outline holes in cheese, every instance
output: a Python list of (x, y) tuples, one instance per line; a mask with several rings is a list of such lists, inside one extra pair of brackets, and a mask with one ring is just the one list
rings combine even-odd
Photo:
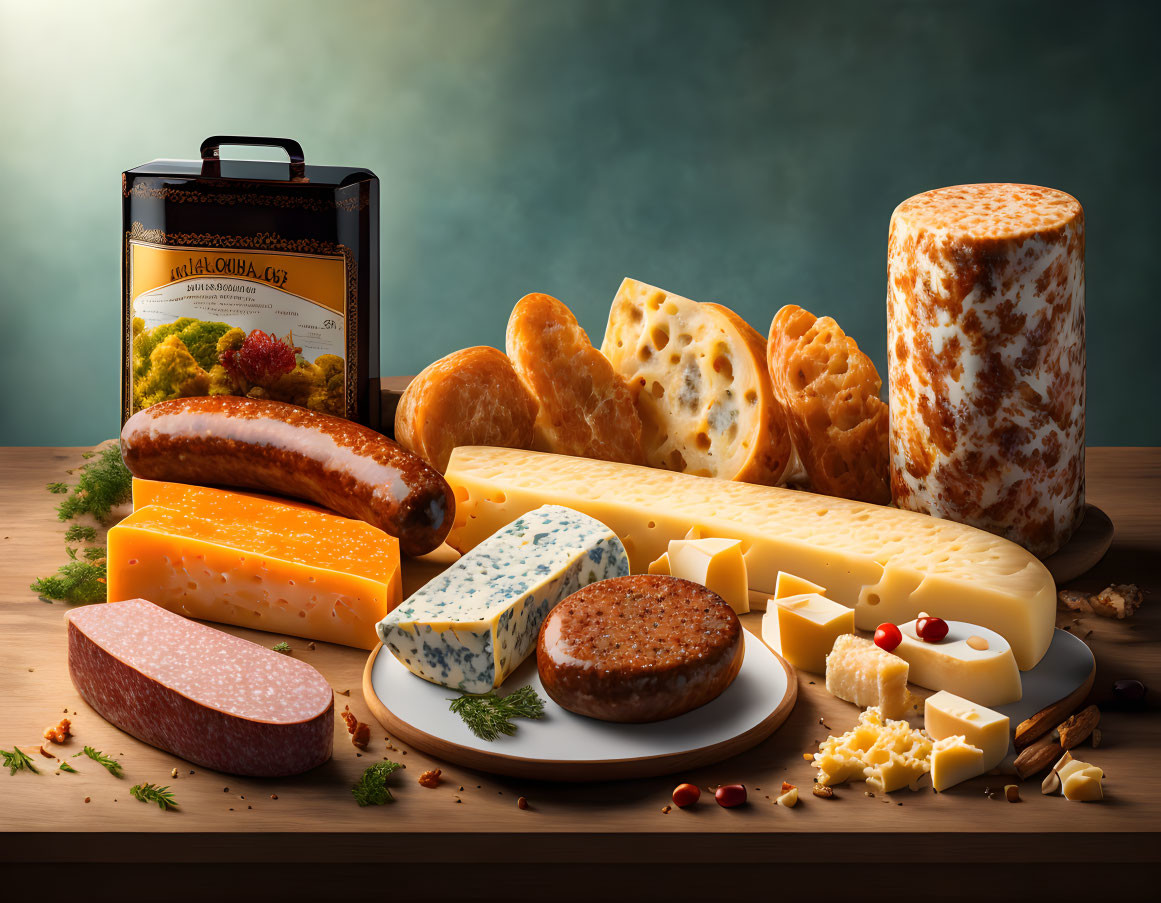
[(625, 544), (634, 573), (642, 573), (667, 550), (669, 540), (682, 539), (693, 525), (705, 536), (742, 540), (751, 593), (773, 594), (780, 569), (826, 587), (828, 596), (854, 606), (856, 627), (868, 631), (885, 621), (903, 623), (926, 611), (988, 627), (1009, 641), (1019, 667), (1026, 670), (1036, 665), (1047, 649), (1055, 626), (1055, 586), (1049, 571), (1033, 555), (1011, 542), (974, 528), (901, 510), (789, 490), (672, 473), (656, 469), (507, 449), (462, 446), (453, 452), (446, 475), (457, 496), (455, 519), (448, 541), (457, 551), (466, 551), (520, 515), (549, 502), (580, 510), (611, 526)]
[(563, 454), (642, 464), (641, 424), (628, 387), (602, 354), (595, 349), (567, 306), (546, 294), (528, 294), (512, 310), (506, 333), (506, 351), (519, 377), (539, 405), (534, 427), (533, 448)]
[(775, 405), (766, 365), (766, 343), (762, 336), (729, 309), (716, 304), (700, 303), (627, 278), (615, 296), (601, 350), (632, 389), (642, 424), (642, 441), (647, 465), (670, 470), (765, 484), (775, 484), (782, 476), (791, 452), (789, 435), (779, 410)]
[(497, 349), (486, 346), (477, 346), (454, 352), (430, 364), (410, 383), (400, 399), (395, 418), (395, 439), (404, 447), (423, 458), (440, 472), (444, 471), (452, 449), (458, 445), (483, 445), (522, 448), (532, 447), (537, 402), (521, 382), (509, 358)]
[(165, 504), (145, 505), (113, 527), (108, 534), (108, 600), (116, 601), (140, 597), (185, 616), (370, 649), (376, 644), (375, 624), (401, 601), (398, 540), (367, 523), (296, 505), (288, 505), (223, 490), (157, 482), (145, 488), (156, 498), (165, 495)]

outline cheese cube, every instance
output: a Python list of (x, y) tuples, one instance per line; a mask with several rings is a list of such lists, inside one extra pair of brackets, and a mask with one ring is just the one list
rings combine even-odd
[(863, 707), (879, 707), (887, 718), (901, 718), (905, 713), (911, 697), (907, 688), (908, 664), (902, 659), (885, 651), (870, 641), (851, 634), (844, 634), (835, 639), (832, 650), (825, 658), (826, 689), (835, 696)]
[(941, 691), (929, 697), (925, 703), (925, 730), (935, 741), (955, 736), (962, 736), (968, 744), (980, 748), (983, 753), (983, 771), (988, 771), (999, 765), (1006, 755), (1009, 747), (1010, 727), (1009, 717), (946, 691)]
[(628, 558), (618, 537), (601, 522), (571, 509), (545, 505), (513, 521), (418, 590), (378, 624), (379, 639), (409, 670), (428, 681), (469, 693), (484, 693), (501, 684), (534, 649), (540, 627), (549, 611), (566, 596), (593, 582), (629, 574)]
[(963, 736), (952, 736), (936, 740), (931, 753), (931, 770), (933, 787), (937, 791), (942, 791), (985, 772), (983, 750), (966, 742)]
[(376, 644), (375, 624), (401, 601), (399, 541), (367, 523), (296, 505), (287, 505), (234, 492), (187, 485), (166, 494), (166, 505), (144, 505), (111, 529), (108, 535), (108, 602), (142, 598), (184, 616), (369, 649)]
[(948, 691), (984, 706), (996, 706), (1018, 701), (1022, 695), (1021, 678), (1009, 643), (999, 634), (986, 628), (960, 621), (948, 620), (948, 633), (942, 641), (931, 643), (920, 638), (914, 621), (900, 625), (902, 640), (892, 652), (909, 663), (909, 681), (927, 689)]
[(742, 543), (738, 540), (714, 538), (692, 538), (670, 541), (667, 552), (649, 565), (648, 573), (667, 575), (699, 583), (722, 597), (738, 615), (749, 612), (749, 593), (746, 566), (742, 551)]
[(806, 594), (817, 594), (825, 597), (826, 592), (824, 588), (802, 578), (783, 571), (778, 571), (773, 599), (777, 599)]
[(762, 635), (765, 642), (777, 651), (796, 668), (815, 673), (823, 673), (826, 669), (826, 658), (840, 634), (854, 634), (854, 613), (852, 609), (827, 599), (815, 592), (801, 595), (772, 599), (773, 604), (763, 616)]

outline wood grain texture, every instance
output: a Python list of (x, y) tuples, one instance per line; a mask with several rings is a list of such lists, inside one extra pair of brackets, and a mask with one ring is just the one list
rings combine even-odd
[(1082, 521), (1070, 539), (1063, 547), (1043, 561), (1058, 585), (1066, 584), (1081, 577), (1099, 563), (1111, 546), (1115, 533), (1113, 522), (1103, 510), (1093, 504), (1086, 504)]
[[(632, 863), (763, 863), (772, 870), (818, 864), (900, 861), (1061, 864), (1076, 861), (1161, 862), (1161, 772), (1156, 768), (1161, 728), (1155, 691), (1146, 713), (1104, 712), (1100, 749), (1079, 748), (1108, 774), (1104, 803), (1081, 805), (1041, 796), (1030, 783), (1019, 806), (985, 797), (984, 789), (1003, 781), (985, 776), (938, 795), (929, 791), (867, 797), (863, 785), (838, 788), (835, 800), (819, 800), (807, 793), (794, 811), (772, 805), (783, 779), (809, 790), (814, 770), (802, 759), (822, 738), (852, 726), (858, 710), (826, 694), (820, 676), (800, 673), (798, 705), (777, 734), (740, 756), (675, 777), (576, 785), (489, 777), (430, 758), (379, 730), (361, 757), (336, 719), (334, 759), (305, 777), (283, 780), (238, 779), (206, 771), (145, 746), (104, 722), (81, 701), (67, 677), (63, 604), (40, 602), (27, 586), (64, 562), (63, 531), (44, 485), (80, 462), (80, 449), (25, 448), (0, 451), (0, 747), (37, 747), (43, 729), (68, 711), (76, 735), (62, 750), (70, 755), (86, 743), (120, 758), (126, 773), (120, 781), (84, 758), (74, 760), (81, 774), (55, 774), (38, 755), (43, 775), (0, 773), (1, 864), (154, 862), (304, 864), (383, 863), (385, 876), (419, 873), (389, 864), (450, 863), (583, 863), (610, 870)], [(1062, 613), (1057, 624), (1087, 639), (1097, 658), (1097, 675), (1090, 701), (1108, 701), (1112, 680), (1130, 676), (1161, 687), (1161, 449), (1090, 449), (1088, 457), (1088, 495), (1117, 525), (1117, 537), (1105, 558), (1073, 587), (1094, 592), (1113, 582), (1136, 582), (1150, 594), (1135, 618), (1124, 622)], [(295, 655), (318, 668), (360, 719), (375, 724), (360, 691), (366, 654), (351, 649), (233, 628), (225, 629), (268, 646), (287, 638)], [(677, 779), (708, 786), (741, 780), (750, 790), (750, 804), (737, 810), (720, 810), (706, 794), (695, 810), (662, 812)], [(348, 791), (366, 765), (385, 756), (407, 765), (391, 779), (396, 803), (362, 810)], [(128, 787), (142, 780), (171, 785), (182, 809), (167, 813), (132, 800)], [(441, 564), (438, 551), (424, 563), (406, 562), (406, 582), (413, 587)], [(444, 783), (435, 790), (417, 786), (418, 774), (431, 767), (443, 767)], [(530, 800), (527, 811), (515, 807), (520, 795)], [(747, 615), (747, 625), (756, 629), (760, 615)]]
[(427, 732), (396, 715), (376, 694), (373, 687), (372, 670), (376, 659), (383, 649), (382, 644), (373, 650), (368, 658), (363, 677), (363, 697), (373, 715), (387, 730), (418, 749), (440, 759), (491, 774), (531, 778), (548, 781), (589, 782), (653, 777), (693, 770), (715, 764), (749, 750), (767, 738), (783, 724), (792, 712), (797, 696), (797, 678), (794, 670), (786, 661), (759, 643), (760, 650), (769, 652), (785, 672), (787, 683), (786, 693), (767, 717), (750, 729), (727, 740), (681, 752), (628, 759), (603, 759), (599, 761), (567, 761), (523, 758), (471, 748)]

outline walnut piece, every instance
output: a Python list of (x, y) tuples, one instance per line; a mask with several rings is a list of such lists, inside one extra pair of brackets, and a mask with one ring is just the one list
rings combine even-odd
[(351, 736), (352, 744), (356, 747), (363, 750), (367, 749), (370, 737), (370, 727), (367, 723), (360, 722), (347, 706), (340, 714), (344, 721)]
[(71, 735), (71, 723), (69, 719), (64, 718), (55, 726), (46, 727), (43, 733), (43, 737), (48, 740), (55, 743), (64, 743)]
[(438, 787), (441, 781), (441, 769), (435, 769), (423, 772), (418, 779), (418, 783), (422, 786), (428, 788), (434, 788)]
[(1058, 606), (1066, 610), (1088, 614), (1093, 613), (1091, 594), (1073, 590), (1060, 590), (1058, 594)]
[(1136, 584), (1119, 584), (1109, 586), (1093, 597), (1091, 602), (1093, 613), (1108, 618), (1124, 619), (1132, 616), (1140, 606), (1143, 598), (1143, 593)]

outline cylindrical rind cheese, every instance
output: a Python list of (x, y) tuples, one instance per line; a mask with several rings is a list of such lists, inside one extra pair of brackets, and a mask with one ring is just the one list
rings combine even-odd
[(1084, 233), (1082, 208), (1072, 196), (1052, 189), (1012, 184), (979, 184), (940, 189), (915, 196), (897, 207), (891, 219), (888, 258), (888, 329), (891, 472), (892, 501), (900, 507), (973, 525), (1013, 540), (1043, 558), (1065, 543), (1081, 517), (1084, 504), (1084, 408), (1085, 404)]

